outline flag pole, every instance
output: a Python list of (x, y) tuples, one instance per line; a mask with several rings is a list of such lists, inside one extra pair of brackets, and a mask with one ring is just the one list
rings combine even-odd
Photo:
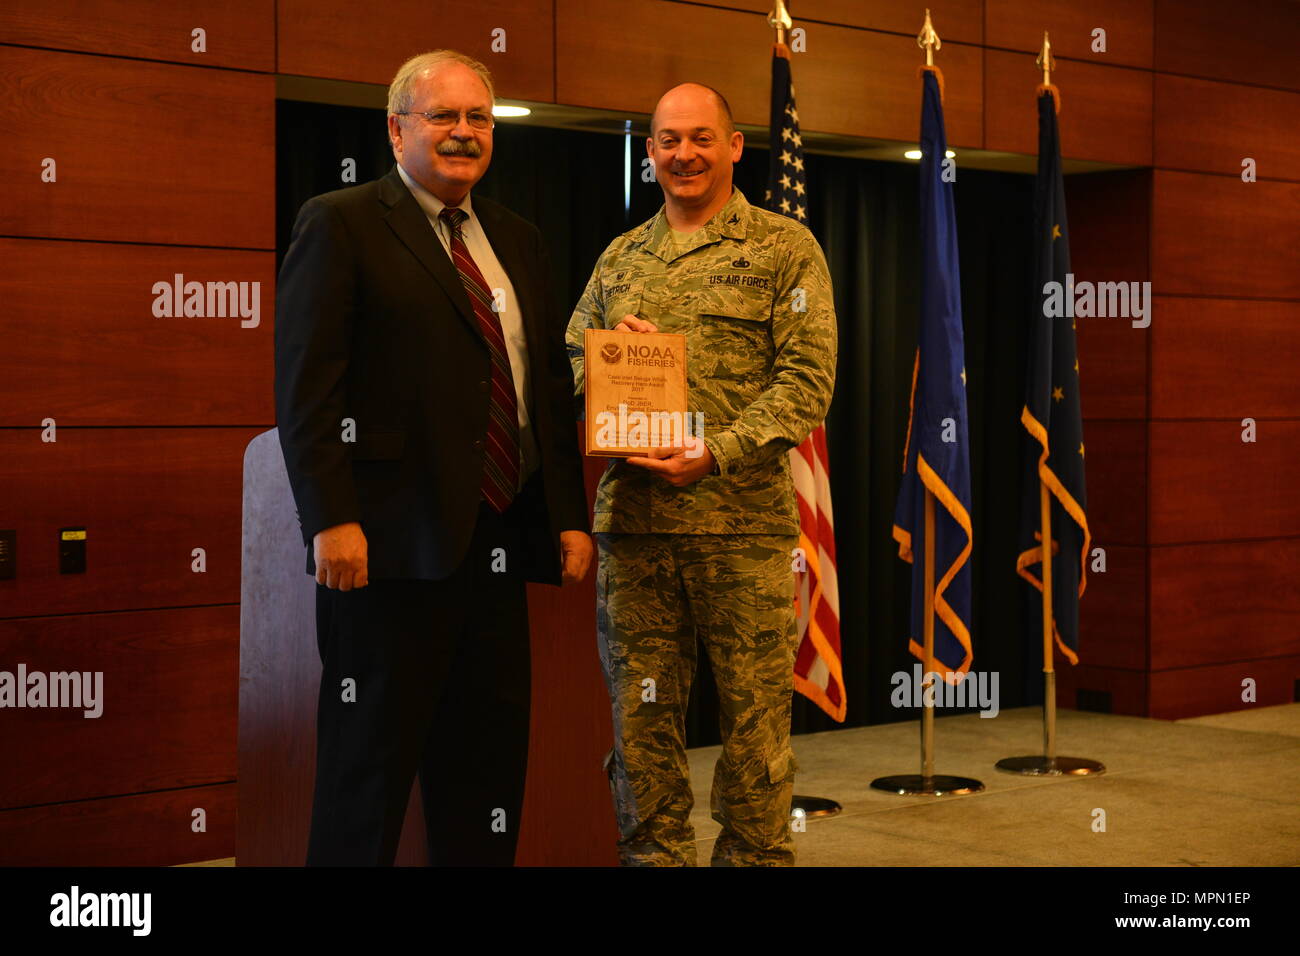
[(1053, 601), (1051, 503), (1050, 492), (1046, 483), (1040, 478), (1040, 511), (1042, 554), (1042, 630), (1044, 693), (1043, 722), (1044, 759), (1047, 764), (1054, 765), (1056, 756), (1055, 749), (1056, 684), (1055, 680), (1053, 638)]
[(934, 496), (927, 486), (925, 491), (924, 508), (924, 557), (925, 565), (923, 577), (924, 586), (923, 597), (924, 616), (923, 639), (923, 658), (925, 666), (923, 681), (921, 734), (922, 756), (922, 779), (929, 785), (934, 775), (934, 704), (936, 673), (937, 669), (934, 659), (934, 581), (935, 521)]
[[(1043, 715), (1043, 754), (1005, 758), (996, 763), (997, 769), (1024, 775), (1094, 775), (1106, 772), (1104, 765), (1097, 761), (1085, 758), (1058, 757), (1056, 753), (1056, 674), (1054, 666), (1054, 603), (1053, 592), (1051, 507), (1052, 497), (1049, 486), (1039, 475), (1042, 602), (1042, 635), (1044, 690)], [(1048, 32), (1044, 31), (1043, 45), (1034, 65), (1043, 71), (1042, 88), (1051, 93), (1059, 112), (1059, 98), (1051, 81), (1051, 72), (1055, 67)]]
[(935, 549), (935, 497), (927, 486), (924, 499), (923, 648), (924, 671), (922, 689), (921, 736), (921, 773), (889, 775), (872, 780), (870, 787), (903, 796), (922, 795), (930, 796), (961, 795), (984, 791), (984, 783), (974, 778), (934, 773), (934, 719), (936, 686), (939, 679), (937, 663), (934, 658), (934, 608), (935, 590), (934, 571)]
[[(984, 791), (984, 784), (977, 779), (951, 775), (935, 775), (934, 770), (934, 715), (938, 676), (938, 666), (934, 656), (935, 580), (934, 574), (936, 523), (935, 496), (928, 486), (924, 486), (923, 644), (922, 653), (924, 668), (922, 688), (921, 739), (921, 773), (884, 776), (872, 781), (871, 787), (903, 796), (918, 795), (940, 796), (969, 794)], [(928, 7), (922, 29), (917, 39), (918, 45), (926, 51), (926, 66), (934, 67), (934, 51), (940, 48), (940, 39), (932, 25)]]
[[(838, 801), (824, 797), (794, 794), (791, 800), (791, 813), (793, 817), (810, 818), (835, 816), (843, 810), (842, 806)], [(775, 30), (775, 41), (778, 46), (786, 46), (789, 32), (794, 24), (788, 10), (788, 3), (783, 0), (774, 0), (774, 9), (768, 14), (767, 23)]]

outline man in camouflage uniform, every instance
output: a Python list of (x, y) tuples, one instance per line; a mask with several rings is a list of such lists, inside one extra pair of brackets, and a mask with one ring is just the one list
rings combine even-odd
[(829, 274), (820, 247), (804, 225), (753, 206), (732, 185), (732, 168), (744, 145), (723, 97), (709, 87), (688, 83), (666, 92), (656, 108), (647, 145), (666, 203), (653, 219), (617, 238), (602, 254), (568, 326), (568, 344), (578, 392), (584, 390), (583, 333), (587, 327), (685, 335), (690, 412), (703, 412), (703, 443), (611, 462), (600, 482), (594, 524), (599, 555), (597, 609), (599, 649), (612, 704), (615, 745), (606, 762), (619, 825), (621, 863), (643, 865), (696, 865), (684, 723), (699, 637), (709, 655), (719, 690), (723, 751), (715, 770), (710, 810), (722, 827), (713, 852), (713, 865), (791, 865), (795, 859), (789, 819), (795, 765), (789, 742), (793, 665), (797, 638), (792, 561), (800, 525), (787, 455), (823, 420), (831, 398), (836, 354), (836, 329)]

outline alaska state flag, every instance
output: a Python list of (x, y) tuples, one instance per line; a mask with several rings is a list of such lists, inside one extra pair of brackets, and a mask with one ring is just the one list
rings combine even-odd
[(1090, 539), (1086, 513), (1085, 472), (1075, 320), (1057, 306), (1075, 291), (1068, 285), (1070, 269), (1069, 238), (1054, 97), (1046, 90), (1039, 95), (1039, 152), (1035, 196), (1035, 289), (1028, 331), (1029, 351), (1026, 398), (1020, 421), (1026, 430), (1023, 493), (1017, 572), (1035, 588), (1036, 621), (1041, 619), (1042, 564), (1040, 481), (1049, 491), (1052, 537), (1053, 627), (1056, 647), (1073, 663), (1077, 663), (1079, 601), (1086, 587), (1085, 568)]
[[(944, 181), (944, 161), (947, 149), (940, 91), (935, 71), (924, 69), (921, 126), (920, 194), (922, 255), (920, 321), (903, 476), (896, 507), (893, 532), (900, 545), (900, 557), (912, 563), (912, 582), (909, 648), (927, 669), (964, 675), (973, 660), (970, 631), (972, 538), (968, 428), (957, 238), (951, 179)], [(923, 660), (925, 527), (925, 489), (935, 497), (935, 589), (934, 662)]]

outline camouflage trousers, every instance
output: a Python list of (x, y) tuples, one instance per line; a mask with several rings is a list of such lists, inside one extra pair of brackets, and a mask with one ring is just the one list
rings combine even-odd
[(714, 768), (710, 813), (722, 828), (712, 851), (712, 865), (794, 865), (794, 844), (789, 824), (795, 765), (789, 741), (797, 631), (791, 553), (799, 541), (795, 535), (627, 534), (598, 533), (597, 626), (600, 657), (612, 705), (615, 746), (605, 761), (620, 831), (619, 855), (622, 865), (696, 865), (695, 833), (690, 818), (693, 802), (685, 743), (685, 718), (697, 657), (697, 638), (706, 650), (718, 688), (722, 753)]

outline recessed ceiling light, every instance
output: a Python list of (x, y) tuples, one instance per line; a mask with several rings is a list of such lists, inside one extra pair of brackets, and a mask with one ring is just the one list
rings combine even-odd
[(497, 117), (504, 117), (508, 118), (528, 116), (531, 112), (530, 107), (503, 105), (498, 104), (493, 107), (493, 115)]

